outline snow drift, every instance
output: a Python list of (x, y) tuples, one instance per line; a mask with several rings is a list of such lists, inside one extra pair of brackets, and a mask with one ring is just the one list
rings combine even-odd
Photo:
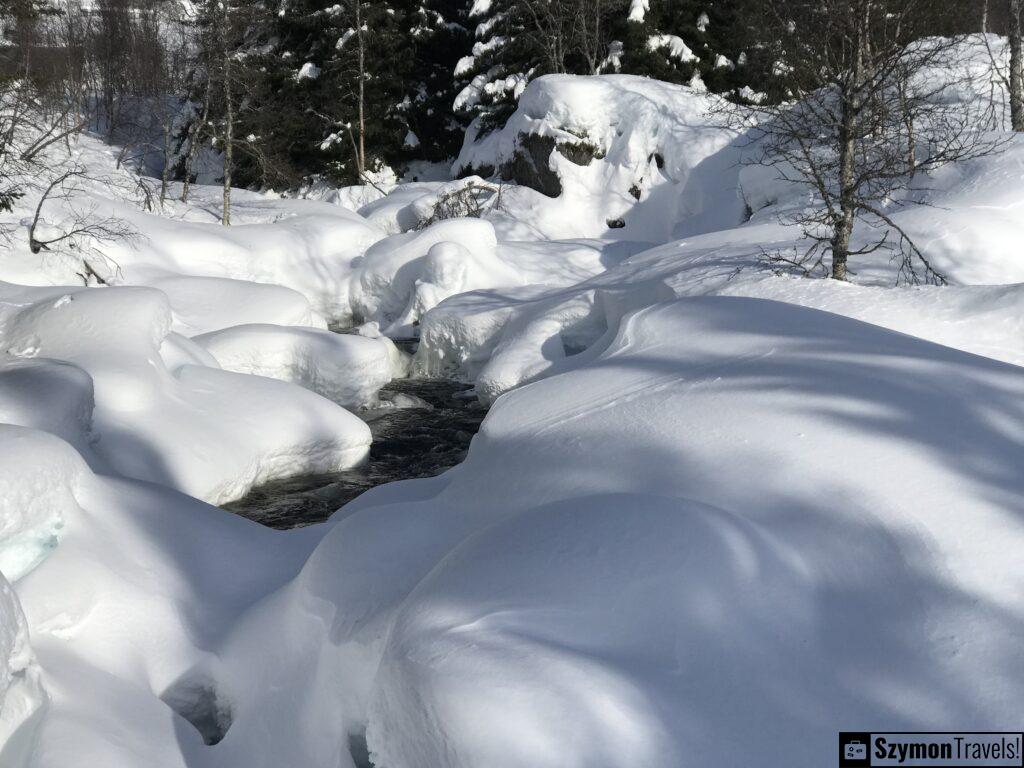
[[(331, 402), (288, 383), (237, 374), (183, 360), (170, 371), (161, 353), (170, 334), (172, 315), (168, 298), (156, 289), (128, 287), (108, 289), (26, 289), (8, 286), (0, 296), (0, 320), (7, 355), (21, 359), (50, 358), (71, 366), (39, 365), (36, 381), (45, 370), (62, 395), (60, 404), (42, 418), (15, 418), (26, 426), (47, 428), (75, 444), (95, 468), (184, 490), (196, 497), (220, 503), (238, 497), (258, 482), (303, 471), (333, 471), (363, 462), (371, 440), (366, 424)], [(9, 385), (15, 370), (8, 364), (0, 373), (0, 390), (15, 396), (0, 411), (14, 412), (16, 398), (26, 399)], [(189, 351), (188, 342), (179, 340), (177, 354)], [(27, 363), (17, 364), (24, 380)], [(351, 380), (353, 387), (376, 386)]]
[[(600, 354), (587, 363), (499, 399), (464, 464), (438, 480), (380, 488), (349, 506), (287, 591), (256, 610), (224, 652), (227, 679), (246, 703), (220, 749), (230, 764), (315, 762), (365, 724), (370, 752), (381, 765), (660, 766), (699, 759), (746, 765), (782, 753), (803, 766), (833, 754), (836, 727), (867, 728), (881, 716), (893, 729), (1009, 728), (1024, 682), (1006, 671), (1020, 668), (1020, 597), (1024, 574), (1016, 554), (1024, 540), (1024, 487), (1016, 470), (1024, 458), (1024, 376), (1019, 369), (823, 312), (750, 298), (673, 300), (628, 316)], [(271, 626), (291, 626), (289, 650), (274, 650), (256, 640)], [(265, 706), (254, 695), (260, 689), (295, 691)], [(304, 738), (270, 738), (270, 728), (318, 735)], [(293, 695), (310, 703), (293, 713), (281, 704)]]

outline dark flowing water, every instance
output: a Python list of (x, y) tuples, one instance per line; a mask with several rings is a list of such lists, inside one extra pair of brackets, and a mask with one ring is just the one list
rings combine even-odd
[(359, 413), (370, 426), (373, 436), (369, 462), (362, 467), (335, 473), (299, 476), (271, 482), (255, 488), (245, 498), (223, 505), (225, 509), (272, 528), (287, 529), (323, 522), (340, 507), (374, 486), (398, 480), (434, 476), (464, 460), (471, 438), (478, 430), (486, 411), (469, 392), (468, 385), (441, 379), (402, 379), (394, 381), (381, 391), (382, 408)]

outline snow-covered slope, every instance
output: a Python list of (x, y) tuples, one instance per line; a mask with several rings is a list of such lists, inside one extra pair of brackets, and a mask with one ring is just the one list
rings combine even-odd
[[(815, 766), (834, 759), (836, 729), (1011, 729), (1022, 693), (1024, 494), (1024, 272), (1020, 260), (1023, 142), (1012, 136), (1004, 151), (920, 181), (930, 206), (891, 205), (953, 285), (892, 288), (894, 268), (882, 254), (858, 260), (852, 285), (776, 274), (761, 252), (799, 247), (801, 234), (777, 218), (797, 199), (777, 179), (740, 168), (745, 141), (718, 125), (706, 94), (629, 77), (546, 78), (532, 82), (506, 129), (467, 144), (461, 162), (478, 170), (529, 161), (541, 185), (558, 180), (558, 198), (511, 183), (479, 217), (432, 221), (444, 196), (478, 180), (320, 193), (320, 202), (237, 191), (233, 228), (216, 223), (219, 189), (198, 186), (191, 201), (144, 213), (132, 192), (138, 181), (98, 139), (83, 136), (69, 151), (112, 183), (83, 181), (79, 199), (130, 224), (137, 237), (31, 253), (17, 219), (35, 205), (30, 195), (3, 222), (13, 227), (0, 262), (0, 431), (0, 766), (15, 768), (265, 768), (360, 765), (364, 743), (380, 768), (622, 767), (778, 763)], [(362, 461), (371, 445), (367, 426), (344, 408), (366, 405), (408, 362), (382, 334), (420, 336), (415, 371), (466, 378), (493, 407), (463, 464), (441, 477), (377, 487), (313, 529), (275, 533), (211, 507), (281, 475), (341, 469)], [(55, 201), (45, 225), (58, 231), (74, 211)], [(86, 257), (111, 285), (80, 285)], [(330, 335), (328, 325), (362, 324), (355, 336)]]
[[(242, 704), (220, 752), (227, 764), (316, 764), (352, 729), (363, 723), (377, 765), (660, 766), (712, 761), (741, 766), (783, 753), (796, 766), (832, 759), (836, 727), (869, 728), (881, 718), (894, 730), (1013, 727), (1014, 701), (1024, 692), (1019, 645), (1024, 489), (1016, 469), (1024, 459), (1024, 373), (1019, 369), (816, 310), (745, 298), (699, 298), (663, 303), (627, 317), (605, 349), (588, 364), (500, 398), (464, 464), (435, 481), (380, 488), (351, 505), (286, 592), (257, 609), (223, 652), (226, 686)], [(274, 625), (291, 628), (285, 650), (258, 641)], [(286, 739), (276, 727), (317, 736)], [(281, 691), (263, 703), (259, 690)], [(291, 711), (293, 695), (307, 704)]]

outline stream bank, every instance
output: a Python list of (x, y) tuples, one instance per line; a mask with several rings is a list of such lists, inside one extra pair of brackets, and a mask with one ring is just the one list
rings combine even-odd
[(445, 379), (395, 379), (382, 390), (380, 407), (356, 413), (370, 425), (373, 438), (369, 461), (363, 466), (335, 473), (303, 475), (273, 481), (257, 487), (241, 499), (223, 505), (224, 509), (272, 528), (289, 529), (324, 522), (339, 508), (369, 489), (393, 481), (434, 476), (458, 464), (465, 458), (471, 439), (478, 430), (487, 410), (474, 396), (469, 385)]

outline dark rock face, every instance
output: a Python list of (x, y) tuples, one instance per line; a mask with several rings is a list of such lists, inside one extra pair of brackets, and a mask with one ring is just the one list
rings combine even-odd
[(464, 166), (458, 171), (457, 178), (462, 179), (471, 176), (478, 176), (485, 179), (492, 177), (495, 173), (495, 168), (490, 165), (484, 165), (480, 166)]
[(577, 141), (565, 140), (556, 140), (554, 137), (523, 133), (518, 136), (516, 154), (501, 167), (501, 178), (533, 189), (550, 197), (559, 197), (564, 189), (558, 175), (551, 167), (550, 160), (553, 152), (557, 152), (574, 164), (585, 167), (595, 159), (599, 159), (604, 156), (600, 149), (582, 136)]
[(582, 136), (579, 141), (573, 142), (563, 141), (558, 143), (556, 147), (557, 151), (573, 163), (580, 166), (587, 166), (595, 159), (600, 159), (604, 157), (604, 153), (600, 151), (598, 147), (592, 144)]
[(513, 158), (503, 165), (501, 171), (502, 178), (533, 189), (550, 197), (559, 197), (563, 190), (560, 178), (550, 167), (550, 157), (556, 146), (556, 140), (552, 137), (529, 134), (520, 134), (518, 141), (518, 146)]

